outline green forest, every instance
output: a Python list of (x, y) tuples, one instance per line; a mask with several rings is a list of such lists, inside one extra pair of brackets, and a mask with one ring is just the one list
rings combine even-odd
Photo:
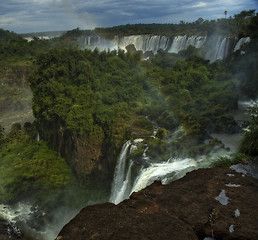
[(222, 18), (215, 20), (205, 20), (200, 18), (193, 22), (188, 22), (180, 21), (180, 24), (171, 24), (173, 23), (161, 24), (156, 23), (150, 24), (130, 24), (118, 26), (107, 28), (96, 28), (93, 30), (84, 30), (76, 29), (69, 31), (65, 34), (63, 36), (64, 39), (73, 39), (76, 37), (83, 35), (90, 35), (94, 34), (103, 36), (108, 38), (112, 38), (117, 35), (121, 36), (136, 35), (141, 34), (164, 35), (168, 36), (189, 35), (209, 35), (215, 33), (220, 34), (226, 36), (250, 36), (254, 29), (250, 28), (250, 22), (255, 15), (255, 9), (251, 9), (253, 10), (244, 11), (228, 18)]
[[(220, 19), (216, 21), (206, 21), (199, 19), (194, 23), (166, 24), (141, 24), (118, 26), (111, 28), (99, 28), (92, 31), (76, 29), (67, 32), (62, 37), (49, 40), (42, 40), (35, 37), (30, 43), (15, 33), (0, 29), (0, 113), (32, 107), (35, 120), (24, 124), (14, 123), (9, 132), (0, 126), (0, 203), (14, 203), (22, 199), (32, 199), (35, 204), (41, 203), (42, 207), (54, 209), (59, 205), (68, 205), (75, 208), (81, 208), (90, 200), (97, 202), (106, 201), (109, 193), (116, 159), (123, 144), (126, 140), (140, 137), (145, 139), (131, 158), (137, 159), (143, 152), (144, 144), (148, 143), (150, 156), (161, 161), (171, 156), (193, 157), (211, 153), (215, 146), (221, 146), (221, 142), (216, 139), (207, 142), (213, 132), (235, 133), (239, 131), (237, 123), (229, 113), (238, 108), (238, 99), (256, 99), (258, 95), (258, 17), (254, 10), (241, 12), (233, 17)], [(183, 34), (208, 35), (216, 28), (225, 36), (251, 37), (251, 42), (240, 51), (236, 51), (225, 59), (211, 63), (201, 57), (199, 50), (190, 47), (178, 54), (167, 53), (161, 50), (149, 60), (143, 60), (141, 52), (120, 50), (108, 51), (81, 49), (76, 42), (77, 37), (86, 34), (97, 34), (107, 37), (118, 35), (145, 34), (166, 34), (170, 36)], [(225, 166), (246, 159), (254, 159), (258, 154), (258, 107), (257, 103), (249, 110), (252, 118), (246, 125), (250, 130), (245, 133), (238, 152), (229, 159), (222, 159), (218, 165)], [(155, 138), (150, 138), (154, 128), (148, 119), (155, 121), (160, 127)], [(47, 195), (53, 196), (46, 200)]]

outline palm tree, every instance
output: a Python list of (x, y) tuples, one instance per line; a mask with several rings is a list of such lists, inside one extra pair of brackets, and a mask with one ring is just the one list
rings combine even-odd
[(227, 15), (227, 11), (224, 11), (225, 17), (225, 19)]

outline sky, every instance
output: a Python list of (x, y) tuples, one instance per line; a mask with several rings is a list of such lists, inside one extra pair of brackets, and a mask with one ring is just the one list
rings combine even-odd
[(93, 29), (97, 27), (110, 27), (120, 25), (140, 23), (179, 23), (180, 21), (189, 22), (196, 21), (199, 17), (208, 20), (221, 18), (225, 17), (225, 11), (227, 11), (227, 17), (237, 14), (244, 10), (256, 9), (258, 12), (258, 0), (165, 0), (0, 0), (0, 28), (18, 33), (42, 32), (47, 31), (70, 30), (77, 28), (83, 29)]

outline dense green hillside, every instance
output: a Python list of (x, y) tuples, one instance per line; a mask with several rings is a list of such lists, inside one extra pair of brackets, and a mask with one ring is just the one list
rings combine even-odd
[[(177, 54), (171, 54), (160, 51), (148, 60), (141, 59), (141, 53), (136, 51), (91, 51), (78, 48), (76, 40), (78, 36), (90, 32), (77, 29), (68, 32), (60, 38), (49, 40), (42, 40), (35, 38), (32, 42), (27, 42), (14, 33), (0, 30), (0, 107), (0, 113), (12, 110), (23, 109), (31, 104), (31, 90), (33, 97), (32, 105), (35, 121), (22, 126), (14, 124), (9, 134), (0, 127), (0, 202), (10, 203), (24, 199), (28, 199), (47, 208), (54, 209), (57, 204), (80, 208), (89, 201), (107, 201), (116, 160), (122, 145), (126, 140), (140, 137), (145, 139), (133, 156), (136, 160), (144, 151), (144, 144), (148, 143), (150, 156), (161, 161), (167, 160), (169, 156), (183, 156), (192, 157), (212, 153), (214, 147), (224, 147), (217, 139), (209, 140), (212, 132), (234, 133), (239, 131), (239, 127), (229, 112), (237, 108), (238, 99), (256, 98), (258, 94), (257, 36), (258, 16), (252, 10), (240, 13), (232, 18), (213, 21), (204, 21), (200, 19), (193, 23), (167, 24), (162, 25), (156, 24), (147, 25), (143, 24), (121, 26), (105, 29), (96, 29), (89, 33), (98, 34), (110, 37), (117, 34), (125, 35), (146, 33), (155, 34), (208, 34), (218, 27), (227, 36), (251, 36), (251, 43), (229, 56), (225, 60), (212, 63), (201, 58), (199, 52), (192, 47)], [(251, 131), (246, 134), (240, 149), (242, 153), (255, 157), (257, 153), (255, 146), (257, 142), (257, 115), (254, 114), (250, 126)], [(160, 127), (155, 138), (150, 138), (153, 128), (151, 121), (155, 121)], [(51, 200), (47, 200), (46, 193), (52, 196)], [(251, 110), (257, 114), (257, 106)]]

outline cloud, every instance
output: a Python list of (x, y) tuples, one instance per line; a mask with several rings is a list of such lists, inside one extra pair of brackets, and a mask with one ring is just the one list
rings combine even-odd
[(257, 8), (257, 0), (201, 0), (149, 0), (96, 0), (92, 1), (88, 0), (2, 0), (0, 11), (0, 27), (17, 32), (45, 31), (50, 30), (68, 30), (78, 27), (82, 29), (91, 29), (97, 27), (107, 27), (131, 23), (177, 23), (181, 20), (188, 22), (197, 20), (199, 18), (208, 19), (213, 19), (224, 16), (224, 11), (228, 10), (228, 16), (232, 16), (244, 10), (248, 10)]
[(191, 6), (192, 8), (196, 8), (203, 7), (207, 6), (207, 3), (203, 2), (199, 2), (196, 4)]

